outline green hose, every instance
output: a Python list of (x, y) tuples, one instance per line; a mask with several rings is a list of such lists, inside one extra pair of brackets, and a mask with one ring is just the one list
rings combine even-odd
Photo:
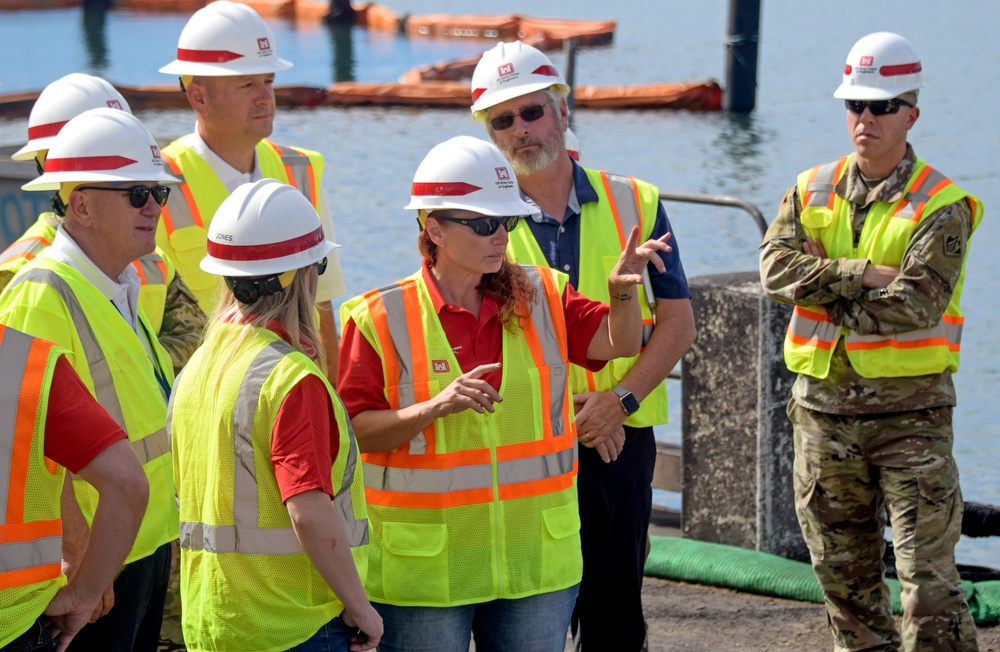
[[(810, 565), (766, 553), (718, 544), (674, 537), (651, 536), (651, 549), (645, 565), (645, 575), (667, 579), (723, 587), (745, 592), (801, 601), (823, 603), (823, 595)], [(963, 581), (962, 586), (976, 625), (991, 625), (1000, 622), (1000, 580), (974, 583)], [(902, 614), (899, 581), (890, 578), (886, 580), (890, 590), (894, 613)]]

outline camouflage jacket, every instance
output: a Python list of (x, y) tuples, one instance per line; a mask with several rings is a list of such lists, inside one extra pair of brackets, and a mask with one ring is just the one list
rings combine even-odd
[(163, 320), (157, 339), (170, 356), (176, 376), (200, 344), (207, 318), (199, 306), (196, 298), (177, 273), (168, 286), (165, 302)]
[[(862, 334), (891, 334), (929, 327), (941, 319), (961, 273), (971, 231), (971, 211), (965, 202), (954, 203), (925, 218), (913, 233), (902, 262), (900, 274), (885, 292), (862, 288), (862, 276), (868, 261), (863, 259), (822, 259), (803, 253), (804, 234), (800, 220), (801, 202), (795, 186), (786, 193), (774, 222), (770, 225), (761, 248), (760, 268), (762, 283), (769, 297), (779, 303), (825, 306), (831, 321)], [(955, 392), (950, 372), (908, 378), (862, 378), (849, 363), (843, 338), (839, 339), (826, 379), (800, 375), (792, 390), (793, 399), (809, 409), (836, 414), (886, 413), (955, 405)], [(853, 231), (860, 235), (870, 206), (875, 202), (895, 202), (901, 195), (917, 160), (909, 143), (905, 155), (893, 173), (869, 191), (854, 161), (836, 187), (837, 194), (850, 203)], [(954, 245), (957, 237), (960, 247), (957, 256)]]

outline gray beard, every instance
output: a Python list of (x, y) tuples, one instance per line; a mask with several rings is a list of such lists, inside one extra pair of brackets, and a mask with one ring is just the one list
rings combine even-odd
[(515, 154), (511, 152), (503, 152), (510, 162), (516, 175), (528, 176), (544, 170), (554, 163), (559, 155), (565, 152), (565, 146), (561, 143), (543, 143), (543, 147), (539, 152), (531, 154)]

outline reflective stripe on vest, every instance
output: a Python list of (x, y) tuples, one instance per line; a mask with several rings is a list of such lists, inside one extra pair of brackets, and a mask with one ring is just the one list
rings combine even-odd
[[(213, 525), (197, 522), (181, 522), (180, 527), (180, 546), (189, 549), (220, 553), (283, 555), (302, 554), (303, 550), (292, 528), (259, 528), (258, 487), (254, 473), (253, 426), (255, 414), (263, 385), (279, 362), (294, 350), (284, 342), (278, 341), (270, 344), (260, 351), (250, 365), (238, 390), (233, 420), (234, 473), (233, 519), (235, 524), (231, 526)], [(368, 520), (355, 520), (350, 487), (357, 464), (358, 451), (355, 443), (348, 452), (349, 457), (342, 487), (335, 493), (334, 506), (341, 518), (350, 548), (368, 544)]]
[(142, 285), (167, 285), (167, 267), (162, 257), (155, 253), (150, 253), (133, 262), (132, 265), (139, 277)]
[[(113, 381), (111, 371), (104, 353), (99, 344), (96, 336), (76, 296), (65, 280), (53, 271), (41, 268), (31, 268), (13, 280), (9, 287), (13, 287), (23, 282), (35, 282), (47, 285), (60, 296), (70, 315), (84, 351), (94, 386), (95, 398), (122, 429), (126, 429), (125, 419)], [(143, 467), (149, 462), (169, 452), (170, 446), (166, 428), (162, 428), (139, 440), (129, 443)]]
[[(500, 500), (554, 491), (547, 483), (572, 477), (577, 455), (575, 444), (563, 438), (567, 417), (568, 375), (566, 371), (565, 331), (557, 329), (552, 310), (561, 310), (561, 295), (547, 269), (543, 274), (534, 266), (522, 266), (537, 294), (531, 308), (531, 320), (523, 334), (536, 367), (549, 369), (549, 376), (541, 379), (544, 394), (548, 394), (548, 419), (543, 419), (544, 437), (538, 441), (496, 446), (496, 479)], [(493, 462), (489, 448), (437, 453), (428, 444), (437, 438), (432, 425), (399, 449), (399, 454), (369, 454), (364, 465), (365, 486), (382, 493), (383, 502), (418, 507), (444, 507), (489, 502), (493, 500)], [(395, 409), (430, 399), (427, 374), (428, 366), (420, 320), (420, 298), (416, 280), (406, 282), (378, 290), (367, 297), (387, 366), (387, 385), (394, 384), (388, 378), (398, 360), (398, 383), (418, 387), (416, 396), (400, 394), (389, 399)], [(369, 503), (382, 502), (369, 494)], [(525, 484), (539, 483), (536, 491)], [(387, 460), (383, 465), (372, 460)]]
[(31, 260), (47, 247), (51, 245), (51, 242), (41, 237), (31, 237), (18, 240), (9, 245), (0, 255), (0, 266), (19, 258), (23, 258), (27, 260)]
[[(3, 372), (0, 384), (0, 509), (0, 589), (29, 585), (60, 576), (61, 544), (61, 522), (59, 518), (25, 522), (25, 492), (39, 412), (47, 409), (47, 401), (42, 402), (42, 384), (51, 381), (47, 374), (51, 345), (13, 329), (0, 327), (0, 368)], [(52, 498), (54, 514), (58, 514), (58, 494)], [(32, 500), (39, 500), (39, 496), (32, 496)]]
[(269, 147), (279, 158), (285, 169), (288, 184), (297, 188), (307, 198), (318, 212), (319, 208), (318, 197), (312, 163), (307, 155), (290, 146), (283, 147), (266, 139), (261, 142)]
[[(609, 206), (617, 224), (620, 245), (622, 250), (626, 247), (628, 235), (633, 227), (641, 227), (641, 212), (638, 191), (634, 179), (627, 176), (601, 172), (601, 176), (606, 193), (609, 199)], [(655, 298), (652, 293), (652, 288), (648, 270), (648, 266), (643, 266), (642, 279), (646, 302), (650, 309), (650, 318), (643, 318), (642, 325), (642, 339), (641, 343), (644, 348), (647, 343), (655, 325)], [(640, 244), (642, 243), (640, 231)]]
[(167, 154), (161, 151), (162, 158), (169, 167), (171, 175), (179, 179), (181, 183), (173, 187), (167, 203), (161, 210), (161, 217), (168, 236), (176, 230), (192, 226), (205, 227), (197, 204), (194, 199), (191, 189), (185, 178), (179, 165)]

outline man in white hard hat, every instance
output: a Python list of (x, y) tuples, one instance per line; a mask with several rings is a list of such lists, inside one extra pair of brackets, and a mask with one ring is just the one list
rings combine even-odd
[[(644, 350), (636, 356), (614, 360), (596, 374), (575, 365), (571, 371), (578, 430), (581, 435), (578, 482), (584, 571), (572, 624), (577, 650), (640, 650), (645, 638), (641, 591), (651, 504), (651, 481), (656, 454), (653, 426), (667, 422), (667, 403), (664, 379), (694, 340), (695, 328), (689, 292), (674, 237), (669, 238), (670, 253), (658, 253), (667, 271), (661, 272), (650, 262), (639, 298), (644, 323)], [(640, 226), (640, 241), (666, 236), (671, 228), (655, 187), (635, 178), (582, 168), (567, 153), (564, 133), (568, 125), (567, 86), (549, 59), (541, 51), (519, 42), (501, 43), (483, 55), (474, 72), (472, 82), (472, 118), (485, 124), (490, 137), (512, 164), (523, 194), (539, 211), (519, 232), (512, 232), (507, 251), (517, 262), (547, 265), (569, 274), (571, 283), (587, 297), (609, 303), (606, 262), (617, 260), (631, 226)]]
[[(173, 483), (170, 444), (166, 431), (166, 404), (173, 380), (173, 367), (137, 301), (140, 280), (131, 262), (155, 249), (156, 224), (175, 178), (166, 173), (156, 142), (138, 119), (125, 111), (102, 108), (86, 111), (68, 122), (50, 146), (43, 174), (23, 187), (27, 190), (56, 192), (54, 200), (65, 216), (51, 245), (19, 271), (0, 297), (0, 322), (65, 348), (76, 372), (100, 403), (125, 432), (149, 484), (149, 500), (136, 538), (99, 611), (108, 613), (82, 629), (73, 642), (70, 650), (149, 650), (157, 647), (170, 566), (170, 543), (178, 538), (179, 526)], [(95, 488), (76, 478), (62, 500), (64, 568), (71, 578), (90, 547), (88, 526), (94, 522), (97, 499)]]
[[(270, 177), (297, 187), (318, 210), (327, 238), (334, 241), (333, 224), (322, 184), (323, 158), (318, 152), (270, 142), (276, 103), (273, 87), (275, 74), (293, 65), (280, 57), (272, 30), (250, 6), (225, 0), (218, 0), (194, 13), (179, 36), (176, 59), (159, 70), (163, 73), (179, 76), (188, 100), (197, 117), (196, 130), (165, 147), (163, 154), (170, 171), (183, 181), (165, 206), (156, 241), (171, 257), (205, 312), (211, 315), (218, 301), (220, 279), (205, 272), (198, 265), (206, 253), (207, 231), (217, 207), (240, 184)], [(330, 256), (328, 270), (320, 279), (317, 296), (321, 333), (327, 355), (327, 372), (332, 380), (337, 370), (337, 334), (330, 301), (345, 292), (337, 252)]]
[[(133, 262), (141, 282), (138, 299), (159, 340), (171, 357), (175, 372), (179, 371), (199, 344), (206, 319), (194, 296), (181, 279), (168, 256), (157, 249)], [(103, 79), (83, 73), (70, 73), (46, 86), (34, 104), (28, 119), (28, 142), (10, 157), (14, 160), (34, 160), (40, 174), (44, 172), (44, 165), (49, 147), (61, 128), (72, 118), (89, 109), (107, 107), (131, 112), (128, 103), (112, 85)], [(62, 216), (54, 210), (40, 213), (35, 223), (0, 254), (0, 292), (17, 272), (53, 241)]]
[[(773, 301), (795, 305), (784, 343), (786, 365), (798, 375), (787, 412), (794, 428), (796, 511), (824, 596), (836, 650), (977, 650), (976, 632), (955, 565), (954, 549), (960, 535), (963, 506), (953, 448), (952, 412), (957, 400), (951, 374), (958, 369), (963, 318), (960, 303), (969, 239), (983, 217), (983, 204), (916, 156), (906, 137), (919, 117), (918, 91), (924, 84), (920, 59), (910, 42), (896, 34), (881, 32), (862, 37), (850, 51), (836, 98), (845, 100), (848, 132), (854, 146), (853, 154), (801, 173), (765, 236), (760, 261), (762, 284)], [(896, 572), (902, 588), (902, 636), (894, 625), (882, 563), (886, 514), (893, 533)]]

